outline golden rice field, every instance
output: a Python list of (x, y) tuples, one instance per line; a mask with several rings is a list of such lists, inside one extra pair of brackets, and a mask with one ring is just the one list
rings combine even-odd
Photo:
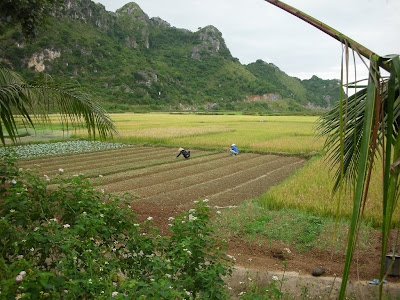
[(306, 153), (320, 151), (323, 145), (323, 140), (315, 137), (315, 122), (318, 117), (289, 116), (256, 116), (234, 115), (222, 115), (158, 114), (113, 114), (112, 118), (115, 122), (120, 134), (115, 138), (118, 140), (138, 142), (153, 142), (168, 145), (187, 147), (219, 148), (228, 147), (233, 143), (237, 144), (241, 149), (271, 152)]
[[(315, 130), (318, 117), (308, 116), (258, 116), (236, 115), (206, 115), (153, 113), (149, 114), (112, 114), (112, 118), (117, 126), (119, 133), (113, 140), (132, 143), (150, 143), (176, 147), (214, 149), (224, 149), (235, 143), (240, 150), (262, 152), (283, 152), (291, 154), (310, 154), (315, 152), (322, 153), (324, 140), (317, 137)], [(332, 195), (333, 177), (323, 159), (318, 155), (282, 184), (272, 188), (262, 199), (271, 207), (280, 208), (284, 207), (301, 209), (324, 215), (335, 215), (338, 196)], [(377, 226), (381, 217), (381, 202), (382, 192), (380, 172), (376, 170), (373, 177), (365, 211), (365, 219)], [(347, 191), (342, 197), (340, 211), (340, 216), (350, 216), (352, 209), (351, 191)], [(400, 218), (398, 211), (394, 215), (394, 221), (399, 224)]]

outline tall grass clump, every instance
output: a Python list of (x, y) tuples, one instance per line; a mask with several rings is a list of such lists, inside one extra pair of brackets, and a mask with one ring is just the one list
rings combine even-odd
[(74, 176), (68, 179), (63, 176), (64, 170), (60, 169), (41, 178), (30, 171), (16, 167), (11, 160), (3, 160), (0, 166), (0, 217), (0, 293), (2, 299), (111, 299), (227, 299), (228, 294), (221, 276), (230, 274), (233, 260), (224, 254), (223, 247), (214, 237), (213, 230), (209, 224), (210, 218), (210, 210), (204, 200), (199, 202), (188, 212), (170, 218), (170, 235), (162, 238), (156, 228), (152, 226), (151, 215), (142, 223), (137, 222), (129, 197), (119, 197), (95, 191), (82, 176)]

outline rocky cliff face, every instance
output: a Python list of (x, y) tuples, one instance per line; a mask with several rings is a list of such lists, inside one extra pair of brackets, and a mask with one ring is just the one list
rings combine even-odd
[(222, 48), (227, 49), (221, 33), (216, 27), (212, 26), (208, 26), (203, 28), (199, 32), (199, 40), (201, 43), (193, 48), (191, 56), (194, 59), (200, 59), (203, 57), (218, 53)]
[(60, 16), (65, 16), (70, 18), (76, 20), (89, 24), (90, 23), (98, 27), (104, 31), (109, 30), (115, 24), (116, 20), (115, 15), (111, 12), (106, 11), (104, 6), (101, 4), (95, 3), (90, 0), (65, 0), (64, 8), (60, 9), (56, 14)]

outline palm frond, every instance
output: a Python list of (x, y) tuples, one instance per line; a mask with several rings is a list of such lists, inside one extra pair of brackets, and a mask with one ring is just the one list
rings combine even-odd
[[(87, 94), (77, 85), (61, 83), (55, 82), (49, 75), (43, 75), (30, 82), (26, 82), (17, 73), (5, 68), (0, 68), (0, 126), (4, 126), (5, 130), (14, 143), (16, 140), (18, 131), (16, 121), (14, 115), (19, 115), (25, 124), (34, 127), (34, 123), (43, 123), (49, 121), (48, 116), (49, 111), (53, 110), (59, 113), (63, 127), (76, 126), (82, 122), (84, 123), (91, 138), (96, 138), (97, 134), (102, 139), (117, 133), (114, 123), (104, 109), (92, 102)], [(2, 129), (0, 132), (0, 138), (3, 144), (5, 144), (5, 137)], [(36, 117), (35, 122), (31, 119), (34, 115)]]

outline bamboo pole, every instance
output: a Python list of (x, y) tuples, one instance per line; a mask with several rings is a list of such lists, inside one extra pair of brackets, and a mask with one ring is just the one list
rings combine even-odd
[(370, 59), (374, 54), (380, 58), (378, 62), (379, 66), (386, 70), (386, 71), (390, 72), (390, 62), (387, 61), (379, 55), (370, 50), (352, 39), (320, 21), (291, 6), (284, 3), (278, 0), (263, 0), (278, 7), (308, 23), (313, 26), (327, 34), (340, 42), (344, 44), (346, 40), (349, 46), (349, 47), (356, 51), (361, 55), (368, 59)]

